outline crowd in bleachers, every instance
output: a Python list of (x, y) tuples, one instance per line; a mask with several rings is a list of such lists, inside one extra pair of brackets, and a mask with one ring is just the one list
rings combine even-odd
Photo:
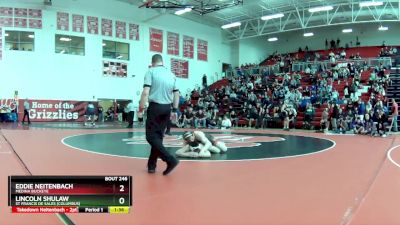
[[(265, 73), (260, 70), (255, 74), (252, 70), (256, 65), (248, 64), (239, 69), (247, 68), (248, 73), (241, 73), (237, 76), (232, 76), (225, 80), (219, 82), (219, 87), (199, 89), (193, 90), (190, 96), (188, 95), (182, 106), (178, 121), (179, 126), (183, 127), (206, 128), (228, 128), (235, 126), (254, 128), (280, 127), (286, 130), (292, 128), (317, 129), (325, 132), (329, 130), (336, 133), (343, 133), (350, 132), (360, 134), (368, 134), (385, 136), (385, 126), (389, 125), (389, 117), (393, 111), (397, 111), (397, 103), (393, 104), (392, 109), (387, 108), (386, 88), (390, 85), (389, 70), (383, 65), (372, 67), (364, 63), (338, 63), (331, 59), (332, 67), (328, 69), (322, 67), (316, 68), (310, 65), (302, 71), (290, 72), (284, 68), (275, 74)], [(337, 52), (332, 51), (326, 56), (319, 55), (317, 61), (323, 57), (347, 59), (345, 49)], [(292, 60), (292, 54), (278, 56), (276, 60)], [(362, 58), (359, 54), (352, 57)]]

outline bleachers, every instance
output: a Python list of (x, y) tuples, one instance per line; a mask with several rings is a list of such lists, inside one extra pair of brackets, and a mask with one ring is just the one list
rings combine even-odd
[[(365, 47), (351, 48), (346, 50), (348, 59), (351, 54), (355, 55), (359, 52), (362, 58), (371, 57), (377, 57), (379, 54), (382, 47), (378, 46), (374, 46), (370, 47)], [(332, 88), (338, 91), (340, 99), (344, 96), (344, 90), (346, 83), (350, 89), (353, 80), (352, 76), (345, 79), (341, 78), (339, 81), (332, 81)], [(327, 106), (327, 102), (322, 105), (315, 107), (315, 113), (311, 125), (316, 128), (320, 128), (320, 123), (323, 111)], [(230, 85), (229, 80), (227, 79), (222, 79), (209, 86), (208, 90), (211, 92), (217, 89)], [(367, 70), (362, 72), (360, 78), (360, 84), (366, 86), (369, 82), (369, 78), (373, 68), (373, 66)], [(305, 117), (304, 113), (297, 108), (297, 117), (294, 126), (297, 128), (302, 128)], [(308, 86), (312, 85), (310, 81), (309, 75), (307, 75), (303, 72), (300, 72), (301, 77), (300, 86), (304, 89)], [(283, 79), (283, 76), (278, 76), (274, 74), (270, 74), (267, 84), (270, 85), (277, 79), (280, 83)], [(361, 100), (365, 102), (369, 100), (370, 96), (370, 92), (361, 92), (356, 96), (360, 96)], [(223, 116), (225, 112), (229, 111), (227, 106), (221, 104), (219, 108), (219, 116)], [(238, 126), (248, 126), (248, 121), (239, 115)], [(243, 102), (234, 102), (232, 104), (233, 108), (240, 110), (243, 106)], [(199, 97), (198, 95), (192, 95), (191, 104), (196, 105)], [(253, 91), (257, 94), (262, 94), (266, 88), (264, 85), (262, 89), (258, 90), (256, 87)], [(321, 50), (316, 52), (318, 52), (322, 55), (328, 55), (331, 50)], [(277, 126), (282, 126), (282, 121), (276, 123)], [(345, 111), (346, 107), (344, 105), (340, 107)], [(317, 79), (321, 79), (320, 75), (316, 74)], [(258, 70), (260, 74), (253, 74), (256, 75), (261, 75), (261, 70)], [(390, 70), (386, 70), (385, 73), (390, 73)], [(346, 63), (346, 61), (341, 60), (342, 63)], [(255, 126), (255, 120), (252, 125)], [(290, 127), (294, 127), (292, 123)], [(340, 49), (335, 51), (335, 52), (340, 51)], [(248, 69), (252, 71), (252, 68)]]
[[(362, 58), (380, 57), (379, 56), (380, 52), (382, 48), (382, 46), (366, 46), (364, 47), (353, 47), (346, 49), (345, 49), (346, 53), (346, 60), (347, 58), (348, 60), (351, 55), (356, 55), (358, 52)], [(327, 56), (332, 50), (330, 49), (326, 50), (317, 50), (305, 52), (299, 52), (289, 53), (290, 57), (294, 57), (296, 54), (299, 59), (300, 60), (304, 60), (307, 54), (308, 55), (313, 55), (316, 53), (318, 53), (323, 56)], [(274, 60), (270, 60), (266, 59), (260, 63), (260, 66), (264, 66), (273, 65), (277, 62)], [(339, 52), (343, 50), (344, 48), (341, 48), (333, 50), (334, 52)], [(400, 46), (394, 46), (398, 48)]]

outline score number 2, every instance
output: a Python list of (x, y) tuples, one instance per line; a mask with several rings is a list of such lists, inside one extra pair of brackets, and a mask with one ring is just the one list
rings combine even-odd
[[(118, 201), (120, 205), (123, 205), (125, 202), (125, 198), (124, 197), (120, 197)], [(119, 185), (119, 192), (124, 193), (125, 191), (125, 186), (123, 185)]]

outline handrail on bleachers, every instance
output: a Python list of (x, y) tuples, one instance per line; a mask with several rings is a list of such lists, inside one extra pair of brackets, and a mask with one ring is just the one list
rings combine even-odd
[[(226, 77), (260, 74), (258, 75), (267, 75), (279, 73), (279, 64), (274, 65), (264, 66), (258, 66), (246, 69), (236, 68), (238, 69), (231, 69), (226, 71)], [(374, 57), (376, 58), (354, 59), (339, 60), (334, 64), (338, 64), (342, 63), (347, 65), (347, 63), (353, 63), (357, 65), (362, 65), (366, 61), (368, 66), (378, 66), (382, 63), (384, 66), (389, 67), (392, 65), (392, 57)], [(322, 67), (328, 70), (332, 69), (332, 63), (328, 60), (323, 61), (318, 61), (296, 62), (292, 63), (291, 71), (304, 71), (308, 65), (312, 68), (318, 69)]]

